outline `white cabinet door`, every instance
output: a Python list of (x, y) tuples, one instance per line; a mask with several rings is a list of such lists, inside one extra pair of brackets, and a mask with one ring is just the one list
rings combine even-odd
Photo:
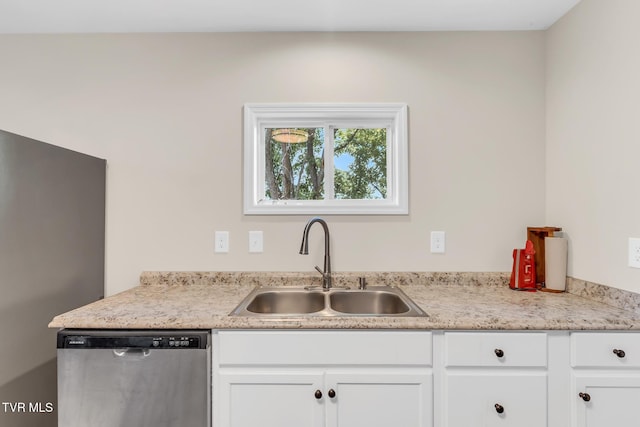
[[(222, 427), (324, 427), (325, 423), (324, 414), (326, 401), (323, 390), (323, 373), (312, 374), (280, 372), (271, 369), (267, 372), (255, 370), (241, 373), (221, 373), (219, 383), (222, 390), (218, 394), (220, 401), (215, 407), (221, 412), (213, 417), (220, 421)], [(316, 396), (316, 391), (320, 392), (323, 396)]]
[(486, 370), (482, 372), (465, 372), (447, 373), (445, 378), (444, 417), (444, 425), (448, 427), (547, 427), (547, 377), (545, 372), (528, 373), (500, 372), (496, 370)]
[(213, 331), (213, 420), (216, 427), (432, 427), (432, 333), (423, 331)]
[(327, 421), (327, 427), (388, 427), (392, 426), (413, 427), (431, 427), (433, 422), (432, 399), (432, 375), (423, 370), (412, 372), (390, 372), (382, 373), (374, 371), (353, 373), (328, 373), (325, 378)]
[(575, 389), (574, 388), (576, 424), (579, 427), (640, 426), (640, 373), (631, 374), (627, 372), (609, 372), (596, 376), (590, 375), (584, 376), (576, 375), (574, 379)]
[(261, 371), (226, 373), (220, 373), (220, 402), (216, 407), (220, 413), (213, 416), (220, 421), (222, 427), (380, 427), (398, 426), (407, 427), (432, 427), (432, 375), (424, 372), (387, 373), (369, 372), (330, 374), (324, 375), (320, 371), (316, 374), (274, 372), (270, 369)]

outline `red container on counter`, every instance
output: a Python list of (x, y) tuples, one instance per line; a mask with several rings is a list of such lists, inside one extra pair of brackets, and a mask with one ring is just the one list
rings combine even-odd
[(517, 290), (536, 291), (536, 281), (535, 262), (534, 257), (535, 251), (533, 247), (533, 243), (528, 239), (524, 249), (513, 249), (513, 264), (510, 281), (510, 288)]

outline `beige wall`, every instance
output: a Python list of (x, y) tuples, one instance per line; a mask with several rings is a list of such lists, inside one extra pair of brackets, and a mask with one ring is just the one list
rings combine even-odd
[[(407, 102), (410, 109), (410, 216), (326, 216), (332, 232), (332, 255), (334, 271), (370, 270), (375, 271), (510, 271), (512, 248), (523, 247), (526, 225), (544, 225), (545, 97), (544, 32), (481, 33), (386, 33), (220, 34), (0, 36), (0, 128), (107, 159), (107, 294), (133, 287), (142, 270), (276, 270), (309, 271), (323, 260), (320, 229), (314, 230), (308, 258), (297, 254), (306, 216), (243, 216), (241, 203), (242, 105), (247, 102)], [(429, 254), (429, 231), (447, 231), (447, 254)], [(214, 230), (230, 230), (230, 254), (213, 254)], [(263, 254), (248, 254), (248, 230), (264, 230), (265, 241)], [(561, 216), (559, 224), (567, 227), (569, 221)]]
[(569, 275), (633, 291), (640, 292), (640, 270), (627, 267), (627, 238), (640, 236), (640, 187), (638, 177), (640, 169), (640, 35), (640, 3), (636, 0), (584, 0), (547, 32), (546, 54), (547, 70), (547, 140), (546, 159), (547, 169), (546, 214), (547, 222), (563, 226), (570, 239)]

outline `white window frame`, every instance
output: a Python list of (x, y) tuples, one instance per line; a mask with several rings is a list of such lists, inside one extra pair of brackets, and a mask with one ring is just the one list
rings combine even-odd
[[(333, 103), (313, 104), (291, 104), (252, 103), (244, 105), (244, 183), (243, 187), (244, 215), (290, 215), (327, 214), (350, 215), (408, 215), (408, 157), (407, 104), (401, 103), (337, 104)], [(264, 200), (265, 188), (265, 128), (281, 128), (324, 127), (328, 129), (336, 127), (362, 128), (387, 128), (387, 199), (335, 199), (313, 200)], [(333, 167), (333, 150), (325, 150), (325, 171)], [(330, 137), (331, 132), (325, 132), (325, 138)], [(332, 185), (331, 181), (324, 185)]]

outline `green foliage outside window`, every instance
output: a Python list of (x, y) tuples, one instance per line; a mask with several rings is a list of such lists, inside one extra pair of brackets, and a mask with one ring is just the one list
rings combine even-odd
[[(304, 142), (292, 143), (275, 141), (273, 137), (274, 132), (281, 129), (268, 128), (265, 132), (265, 190), (267, 199), (276, 200), (320, 200), (328, 198), (345, 199), (385, 199), (387, 194), (387, 130), (383, 128), (343, 128), (333, 129), (333, 166), (325, 165), (324, 154), (326, 148), (325, 128), (296, 128), (305, 131), (309, 138)], [(325, 194), (325, 173), (333, 173), (334, 186), (332, 190), (333, 194)]]
[[(386, 198), (387, 175), (386, 170), (387, 160), (386, 156), (387, 146), (386, 129), (335, 129), (334, 134), (335, 146), (334, 150), (335, 176), (335, 198), (342, 199), (382, 199)], [(346, 163), (346, 168), (341, 167), (341, 163)]]

